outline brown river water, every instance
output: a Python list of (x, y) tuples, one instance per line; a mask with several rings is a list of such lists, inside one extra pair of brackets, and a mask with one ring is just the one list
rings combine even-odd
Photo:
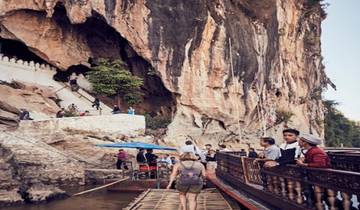
[(2, 210), (120, 210), (128, 205), (135, 197), (139, 195), (138, 193), (125, 193), (111, 192), (106, 190), (101, 190), (82, 195), (80, 196), (72, 197), (62, 200), (57, 200), (42, 204), (26, 204), (19, 206), (10, 207), (6, 207), (0, 208)]

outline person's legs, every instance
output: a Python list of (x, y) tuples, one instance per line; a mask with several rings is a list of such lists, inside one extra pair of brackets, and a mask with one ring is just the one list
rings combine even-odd
[(189, 210), (196, 210), (197, 206), (197, 201), (196, 201), (197, 199), (197, 195), (199, 194), (191, 193), (187, 193), (188, 200), (189, 204)]
[(182, 192), (179, 192), (179, 196), (181, 208), (182, 210), (186, 210), (186, 194)]
[(121, 169), (122, 163), (122, 161), (118, 159), (116, 164), (117, 168), (117, 169)]

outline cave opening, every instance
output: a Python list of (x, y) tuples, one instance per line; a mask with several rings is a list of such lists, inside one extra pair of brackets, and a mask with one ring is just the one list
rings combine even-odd
[(9, 58), (13, 58), (20, 59), (26, 61), (33, 61), (36, 63), (46, 63), (46, 61), (45, 61), (34, 53), (30, 51), (28, 47), (23, 43), (19, 41), (15, 40), (8, 39), (2, 38), (0, 36), (0, 54), (2, 54), (9, 57)]
[(57, 81), (64, 82), (68, 82), (71, 74), (74, 73), (77, 75), (84, 74), (82, 75), (86, 76), (87, 72), (91, 71), (91, 69), (89, 66), (85, 66), (85, 65), (80, 64), (78, 65), (73, 65), (69, 67), (66, 71), (57, 70), (56, 74), (53, 77), (54, 80)]
[[(133, 75), (140, 77), (145, 81), (141, 88), (143, 103), (133, 106), (138, 114), (148, 114), (152, 116), (167, 116), (171, 118), (176, 110), (175, 96), (168, 90), (167, 90), (159, 76), (153, 73), (152, 66), (133, 49), (127, 40), (120, 35), (115, 29), (108, 24), (104, 17), (93, 11), (92, 16), (87, 19), (84, 23), (73, 25), (67, 17), (65, 7), (59, 2), (55, 8), (55, 11), (53, 17), (60, 27), (75, 30), (79, 35), (83, 35), (91, 52), (91, 56), (88, 61), (89, 66), (81, 65), (76, 65), (72, 66), (66, 71), (59, 71), (57, 75), (62, 79), (66, 79), (70, 74), (74, 72), (78, 74), (82, 72), (86, 77), (86, 73), (91, 70), (90, 64), (92, 66), (96, 65), (99, 58), (103, 58), (112, 60), (116, 59), (120, 59), (126, 63)], [(106, 97), (102, 95), (96, 95), (98, 98), (111, 107), (115, 102), (115, 97)], [(123, 100), (120, 109), (125, 110), (129, 107)]]

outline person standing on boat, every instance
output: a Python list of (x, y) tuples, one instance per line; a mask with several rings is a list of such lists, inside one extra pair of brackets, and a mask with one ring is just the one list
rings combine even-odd
[(263, 153), (261, 153), (260, 157), (265, 159), (266, 160), (274, 160), (278, 159), (281, 155), (281, 153), (280, 149), (275, 143), (275, 139), (274, 139), (270, 137), (262, 137), (260, 140), (260, 145), (265, 148), (264, 149)]
[[(206, 174), (205, 168), (202, 163), (198, 161), (198, 157), (197, 157), (191, 152), (184, 152), (180, 157), (180, 162), (175, 164), (173, 168), (169, 183), (166, 189), (170, 189), (172, 184), (176, 180), (176, 188), (179, 192), (179, 197), (182, 209), (182, 210), (186, 210), (188, 205), (190, 210), (196, 210), (197, 204), (197, 195), (201, 192)], [(188, 199), (188, 204), (186, 203)]]
[(264, 166), (267, 167), (272, 167), (280, 165), (292, 164), (296, 164), (296, 159), (300, 158), (301, 152), (301, 150), (298, 141), (298, 137), (300, 133), (298, 130), (289, 128), (290, 129), (287, 129), (283, 130), (283, 137), (285, 142), (284, 143), (280, 145), (281, 156), (275, 161), (270, 161), (266, 162)]
[(125, 162), (126, 162), (126, 161), (128, 157), (128, 156), (125, 150), (123, 149), (119, 149), (117, 156), (117, 161), (116, 165), (117, 169), (121, 169), (122, 167), (123, 166), (125, 170), (128, 170), (128, 168)]
[(297, 160), (297, 165), (308, 167), (323, 168), (327, 168), (331, 167), (330, 160), (330, 159), (326, 153), (316, 145), (322, 144), (321, 143), (321, 139), (313, 135), (307, 134), (302, 134), (299, 139), (299, 145), (300, 145), (302, 149), (306, 150), (305, 157)]
[(205, 167), (206, 163), (206, 158), (203, 152), (195, 145), (194, 145), (192, 141), (188, 140), (186, 142), (185, 140), (185, 145), (181, 147), (179, 151), (180, 153), (180, 155), (186, 153), (186, 152), (190, 152), (194, 154), (194, 155), (198, 157), (198, 158)]
[(157, 164), (157, 160), (158, 156), (154, 154), (153, 153), (153, 149), (147, 149), (147, 154), (146, 152), (145, 157), (149, 166), (155, 166), (156, 168)]

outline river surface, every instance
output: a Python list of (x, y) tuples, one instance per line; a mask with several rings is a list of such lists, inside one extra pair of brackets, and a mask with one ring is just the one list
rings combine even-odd
[(101, 190), (82, 195), (80, 196), (72, 197), (62, 200), (57, 200), (42, 204), (27, 204), (19, 206), (9, 207), (0, 208), (2, 210), (120, 210), (128, 205), (135, 197), (139, 195), (138, 193), (125, 193), (111, 192), (106, 190)]

